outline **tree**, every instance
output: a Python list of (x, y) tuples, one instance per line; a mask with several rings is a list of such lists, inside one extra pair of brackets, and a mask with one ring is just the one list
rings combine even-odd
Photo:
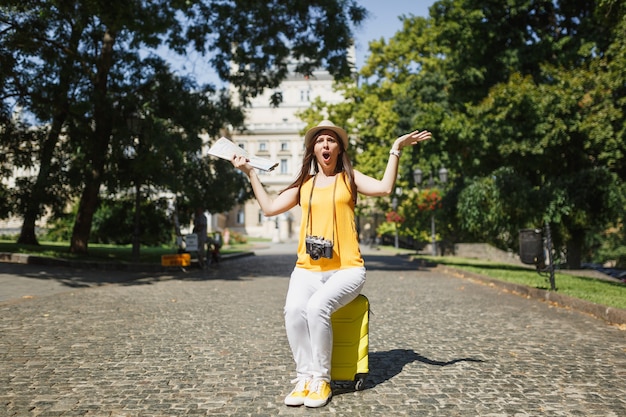
[[(100, 188), (107, 175), (117, 123), (123, 123), (121, 104), (131, 88), (133, 78), (127, 78), (129, 68), (142, 66), (139, 51), (164, 45), (182, 54), (188, 47), (206, 55), (221, 79), (231, 83), (238, 91), (243, 102), (267, 88), (276, 87), (287, 74), (287, 61), (294, 56), (300, 61), (297, 71), (308, 74), (316, 67), (325, 66), (337, 77), (349, 76), (351, 69), (347, 54), (353, 27), (365, 18), (365, 10), (354, 1), (275, 2), (252, 4), (243, 0), (227, 3), (207, 0), (195, 2), (140, 2), (91, 0), (79, 2), (47, 2), (34, 4), (9, 1), (2, 5), (0, 53), (12, 55), (11, 71), (6, 71), (18, 87), (16, 100), (24, 103), (37, 122), (49, 125), (51, 134), (48, 148), (58, 150), (60, 132), (66, 128), (81, 137), (69, 136), (74, 154), (57, 155), (49, 160), (70, 161), (77, 169), (68, 171), (83, 174), (79, 181), (69, 179), (76, 186), (81, 186), (78, 210), (71, 240), (71, 252), (85, 252), (94, 213), (99, 201)], [(205, 115), (205, 131), (211, 136), (230, 123), (236, 126), (238, 120), (226, 106), (215, 106), (226, 110)], [(24, 227), (24, 239), (33, 241), (34, 235), (26, 232), (46, 203), (44, 197), (31, 192), (32, 213)], [(38, 158), (41, 173), (36, 190), (47, 190), (54, 181), (45, 158)], [(197, 135), (197, 131), (186, 131), (187, 136)], [(226, 104), (218, 97), (215, 102)]]
[[(505, 3), (493, 0), (441, 0), (431, 6), (430, 18), (404, 17), (403, 28), (387, 42), (381, 40), (370, 44), (371, 56), (361, 74), (366, 79), (356, 88), (348, 88), (353, 126), (362, 132), (356, 167), (379, 171), (390, 142), (398, 132), (393, 129), (422, 126), (433, 132), (433, 140), (413, 150), (410, 162), (404, 157), (398, 182), (411, 185), (411, 170), (418, 165), (425, 172), (446, 165), (452, 175), (448, 189), (458, 193), (459, 200), (453, 204), (466, 218), (447, 217), (446, 224), (457, 224), (456, 230), (443, 228), (457, 237), (469, 234), (505, 246), (516, 246), (515, 229), (548, 220), (559, 224), (557, 231), (567, 249), (570, 266), (579, 265), (583, 242), (617, 220), (622, 213), (617, 195), (622, 188), (624, 167), (624, 4), (618, 1), (555, 2), (550, 0), (516, 0)], [(582, 191), (576, 182), (590, 185)]]
[(532, 210), (528, 210), (527, 207), (537, 206), (539, 197), (525, 178), (512, 169), (504, 167), (496, 170), (491, 176), (468, 180), (468, 185), (460, 193), (456, 207), (457, 220), (463, 230), (467, 232), (467, 238), (476, 241), (486, 242), (505, 250), (512, 248), (517, 249), (517, 233), (522, 228), (526, 228), (531, 221), (528, 217), (535, 214)]
[[(7, 65), (3, 70), (3, 102), (9, 100), (22, 108), (21, 113), (25, 111), (32, 113), (34, 117), (49, 121), (47, 128), (37, 128), (44, 135), (38, 135), (27, 142), (32, 148), (32, 153), (28, 159), (16, 160), (15, 167), (30, 168), (33, 164), (38, 163), (38, 173), (34, 181), (27, 178), (21, 179), (22, 186), (17, 189), (16, 198), (19, 202), (15, 211), (24, 215), (24, 221), (18, 243), (36, 243), (35, 230), (35, 220), (41, 216), (44, 204), (57, 206), (65, 194), (60, 187), (53, 187), (51, 180), (58, 173), (60, 156), (55, 153), (63, 125), (69, 116), (68, 96), (72, 87), (69, 75), (73, 69), (74, 59), (69, 59), (60, 63), (51, 57), (75, 47), (81, 34), (81, 27), (74, 26), (66, 33), (65, 42), (59, 43), (51, 37), (52, 29), (48, 24), (50, 15), (44, 12), (43, 16), (27, 13), (23, 4), (16, 2), (8, 2), (3, 7), (0, 22), (3, 35), (0, 49)], [(53, 13), (63, 13), (65, 8), (61, 7), (56, 12), (52, 9)], [(24, 124), (20, 119), (13, 122)], [(33, 57), (37, 57), (38, 64), (34, 62)], [(60, 74), (55, 81), (54, 76)]]
[[(609, 90), (596, 84), (599, 78), (580, 68), (574, 71), (551, 70), (552, 84), (537, 84), (529, 77), (513, 76), (509, 82), (494, 87), (485, 101), (475, 108), (474, 134), (485, 138), (486, 146), (480, 149), (484, 156), (480, 158), (485, 167), (507, 166), (512, 168), (518, 176), (527, 182), (528, 191), (540, 192), (542, 197), (526, 208), (528, 221), (541, 224), (544, 220), (559, 224), (559, 229), (567, 245), (568, 266), (576, 268), (580, 266), (582, 249), (586, 235), (597, 233), (619, 214), (619, 203), (615, 200), (614, 191), (620, 187), (610, 169), (621, 164), (619, 156), (624, 153), (626, 144), (620, 144), (612, 130), (612, 120), (619, 118), (619, 110), (615, 107)], [(514, 197), (516, 193), (510, 189), (498, 198)], [(594, 107), (603, 109), (595, 112)]]
[[(181, 202), (175, 200), (190, 200), (212, 212), (226, 211), (237, 199), (225, 197), (221, 190), (236, 190), (246, 196), (247, 187), (235, 173), (233, 167), (218, 165), (206, 157), (203, 164), (199, 164), (202, 141), (199, 135), (191, 132), (219, 131), (219, 127), (207, 115), (225, 115), (224, 119), (240, 124), (244, 116), (238, 111), (233, 109), (228, 97), (222, 91), (215, 100), (215, 92), (211, 88), (198, 89), (194, 82), (187, 78), (173, 75), (166, 64), (160, 58), (152, 57), (143, 60), (142, 65), (127, 68), (127, 76), (135, 80), (131, 89), (120, 98), (121, 120), (116, 122), (112, 138), (112, 151), (104, 182), (112, 199), (121, 192), (134, 196), (133, 255), (137, 258), (143, 234), (142, 219), (143, 201), (156, 199), (161, 192), (176, 196), (171, 202), (174, 210)], [(220, 192), (209, 194), (201, 193), (203, 199), (195, 200), (192, 196), (198, 196), (197, 188), (204, 188), (213, 182), (213, 177), (219, 177), (221, 184)], [(202, 178), (208, 180), (203, 184), (198, 184), (195, 178)], [(221, 170), (230, 175), (220, 175)]]

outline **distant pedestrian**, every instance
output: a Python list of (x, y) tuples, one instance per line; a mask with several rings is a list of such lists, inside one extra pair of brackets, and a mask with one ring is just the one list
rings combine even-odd
[(291, 276), (284, 311), (287, 336), (296, 365), (295, 387), (284, 400), (287, 406), (323, 407), (331, 399), (330, 376), (332, 345), (331, 314), (352, 301), (361, 291), (365, 283), (366, 272), (359, 247), (354, 211), (358, 193), (368, 196), (388, 196), (394, 188), (402, 148), (429, 139), (432, 135), (427, 131), (416, 131), (395, 139), (383, 178), (379, 180), (354, 170), (346, 150), (348, 146), (348, 136), (345, 130), (325, 120), (305, 133), (305, 151), (302, 167), (295, 181), (273, 199), (267, 194), (256, 172), (244, 157), (233, 156), (232, 164), (248, 176), (259, 205), (266, 216), (274, 216), (285, 212), (299, 204), (303, 210), (296, 264)]
[(230, 232), (228, 228), (225, 228), (224, 230), (223, 237), (224, 243), (224, 247), (227, 248), (230, 246)]

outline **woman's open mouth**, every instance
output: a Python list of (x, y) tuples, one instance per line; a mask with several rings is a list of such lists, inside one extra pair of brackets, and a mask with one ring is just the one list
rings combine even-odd
[(324, 152), (323, 151), (322, 156), (325, 162), (328, 162), (330, 160), (331, 154), (330, 152)]

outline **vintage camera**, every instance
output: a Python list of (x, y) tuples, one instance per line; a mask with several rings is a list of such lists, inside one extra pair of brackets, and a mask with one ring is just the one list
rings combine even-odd
[(312, 260), (317, 260), (322, 257), (331, 259), (333, 255), (333, 241), (326, 240), (322, 237), (314, 236), (307, 235), (305, 238), (306, 252)]

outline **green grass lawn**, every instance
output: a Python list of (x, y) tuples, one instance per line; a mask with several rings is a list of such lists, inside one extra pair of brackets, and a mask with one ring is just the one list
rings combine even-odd
[[(519, 266), (472, 259), (453, 257), (434, 257), (420, 256), (419, 259), (438, 264), (446, 265), (499, 280), (546, 290), (550, 288), (548, 274), (538, 274), (535, 270)], [(626, 285), (617, 281), (608, 281), (592, 278), (581, 277), (567, 274), (567, 270), (557, 270), (555, 274), (556, 292), (595, 303), (622, 309), (626, 309)]]

